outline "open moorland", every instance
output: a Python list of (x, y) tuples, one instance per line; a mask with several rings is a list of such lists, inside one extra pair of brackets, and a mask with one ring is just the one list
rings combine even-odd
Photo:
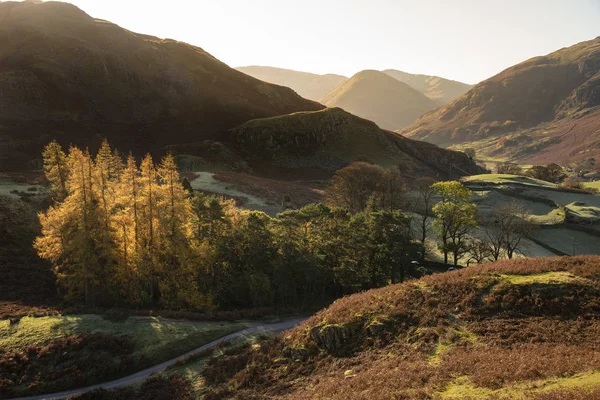
[[(343, 298), (315, 315), (298, 327), (278, 337), (218, 351), (203, 361), (191, 360), (178, 368), (194, 380), (187, 390), (187, 395), (207, 399), (312, 399), (317, 395), (333, 399), (529, 399), (547, 400), (568, 399), (596, 399), (600, 394), (600, 356), (597, 350), (600, 309), (600, 258), (588, 256), (568, 258), (518, 259), (440, 274)], [(111, 398), (119, 393), (98, 392), (94, 398)]]

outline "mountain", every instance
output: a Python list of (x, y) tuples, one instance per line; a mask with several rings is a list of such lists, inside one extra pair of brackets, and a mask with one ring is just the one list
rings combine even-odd
[(474, 147), (482, 157), (513, 159), (528, 164), (533, 163), (556, 162), (565, 163), (600, 156), (600, 46), (599, 37), (516, 65), (487, 80), (480, 83), (451, 103), (427, 114), (399, 132), (415, 139), (425, 140), (443, 146)]
[(407, 84), (425, 95), (430, 99), (434, 101), (439, 105), (443, 105), (448, 103), (467, 92), (473, 86), (465, 83), (434, 76), (419, 74), (412, 74), (397, 70), (389, 69), (381, 72), (383, 72), (396, 79)]
[(168, 144), (192, 142), (220, 137), (221, 132), (252, 119), (296, 112), (323, 109), (322, 105), (301, 97), (288, 88), (266, 83), (232, 69), (200, 48), (184, 43), (131, 32), (109, 22), (93, 18), (73, 5), (56, 2), (0, 2), (0, 169), (20, 169), (35, 164), (43, 145), (56, 138), (60, 143), (96, 147), (104, 136), (117, 148), (138, 153), (149, 151), (159, 152)]
[(600, 398), (599, 353), (593, 351), (600, 343), (597, 333), (600, 328), (600, 258), (589, 256), (510, 260), (492, 264), (473, 266), (457, 271), (434, 275), (341, 298), (300, 325), (274, 339), (239, 348), (209, 362), (203, 372), (204, 392), (208, 398), (253, 399), (327, 399), (337, 400), (372, 399), (562, 399), (579, 400)]
[(263, 81), (288, 87), (294, 90), (302, 97), (318, 101), (333, 89), (348, 79), (347, 77), (334, 74), (321, 75), (279, 68), (263, 66), (248, 66), (246, 67), (238, 67), (237, 70)]
[(397, 80), (382, 72), (371, 70), (366, 70), (360, 72), (328, 93), (320, 102), (330, 107), (340, 107), (352, 113), (375, 122), (384, 129), (398, 129), (409, 124), (425, 113), (433, 109), (438, 105), (418, 91), (403, 82)]
[(321, 111), (296, 113), (288, 115), (249, 121), (232, 130), (231, 141), (235, 149), (245, 156), (249, 163), (267, 163), (278, 168), (289, 169), (314, 169), (334, 172), (354, 161), (367, 161), (386, 167), (399, 167), (406, 176), (428, 176), (446, 179), (450, 170), (459, 175), (475, 174), (482, 170), (461, 152), (449, 151), (427, 143), (408, 139), (389, 131), (382, 130), (374, 123), (351, 114), (339, 108), (329, 108)]

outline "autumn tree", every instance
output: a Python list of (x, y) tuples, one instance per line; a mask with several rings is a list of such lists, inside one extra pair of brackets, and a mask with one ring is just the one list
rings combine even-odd
[(67, 157), (62, 148), (56, 141), (51, 141), (44, 149), (42, 154), (43, 158), (43, 167), (46, 179), (49, 183), (51, 196), (55, 202), (59, 202), (65, 199), (67, 195), (67, 181), (69, 173)]
[[(119, 297), (124, 301), (136, 304), (152, 301), (159, 305), (181, 307), (195, 304), (197, 297), (194, 263), (197, 248), (193, 227), (195, 218), (187, 192), (183, 188), (172, 157), (166, 157), (157, 170), (150, 156), (145, 157), (139, 170), (133, 157), (129, 156), (126, 167), (117, 153), (105, 141), (94, 159), (88, 152), (72, 147), (65, 159), (67, 175), (65, 183), (66, 196), (52, 205), (48, 211), (39, 215), (43, 234), (36, 239), (35, 245), (40, 256), (53, 262), (59, 283), (67, 292), (67, 297), (73, 299), (83, 297), (87, 304), (113, 301)], [(53, 145), (45, 153), (45, 162), (52, 177), (59, 177), (56, 166), (56, 157), (62, 150)], [(56, 188), (60, 189), (60, 179), (51, 180)]]
[(110, 256), (110, 248), (109, 244), (101, 240), (103, 220), (93, 179), (94, 171), (94, 164), (89, 153), (72, 147), (67, 158), (69, 174), (66, 184), (67, 195), (63, 201), (54, 205), (45, 213), (40, 213), (40, 220), (42, 227), (42, 236), (36, 239), (35, 245), (40, 257), (51, 260), (56, 266), (58, 282), (67, 289), (68, 297), (75, 298), (82, 295), (86, 304), (91, 304), (94, 288), (106, 285), (105, 262)]
[(370, 199), (374, 198), (378, 205), (382, 208), (390, 210), (399, 208), (401, 206), (403, 199), (404, 186), (403, 181), (399, 173), (395, 171), (390, 171), (376, 165), (363, 162), (356, 162), (336, 172), (325, 192), (326, 201), (328, 205), (346, 208), (355, 213), (362, 211), (366, 208)]
[(159, 211), (157, 221), (156, 238), (159, 242), (155, 244), (159, 249), (158, 271), (159, 281), (159, 287), (163, 305), (174, 305), (183, 306), (175, 303), (180, 302), (192, 304), (198, 297), (195, 288), (188, 283), (195, 280), (193, 265), (194, 253), (193, 244), (195, 217), (187, 192), (181, 183), (180, 177), (172, 155), (167, 155), (161, 162), (157, 170), (158, 184), (156, 188), (156, 206)]

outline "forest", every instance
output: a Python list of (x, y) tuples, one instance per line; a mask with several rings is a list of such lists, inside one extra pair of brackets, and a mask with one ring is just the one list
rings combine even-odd
[[(209, 310), (269, 307), (308, 308), (322, 305), (342, 296), (422, 276), (428, 272), (423, 266), (428, 250), (425, 242), (435, 236), (445, 264), (478, 263), (513, 257), (524, 238), (533, 233), (533, 226), (524, 216), (527, 212), (517, 204), (504, 204), (494, 210), (489, 221), (482, 221), (471, 198), (472, 192), (458, 181), (438, 182), (425, 178), (417, 180), (409, 191), (400, 172), (363, 162), (354, 163), (336, 172), (324, 194), (324, 202), (282, 212), (273, 218), (262, 212), (239, 209), (234, 201), (193, 190), (186, 178), (181, 178), (173, 157), (167, 154), (158, 164), (147, 154), (139, 164), (131, 154), (125, 159), (105, 141), (96, 154), (72, 146), (66, 153), (56, 141), (47, 145), (43, 153), (44, 168), (51, 199), (51, 207), (39, 214), (41, 232), (34, 245), (40, 257), (52, 262), (61, 298), (91, 306), (157, 307), (171, 309)], [(481, 223), (484, 235), (473, 234)]]
[(155, 306), (173, 309), (243, 308), (276, 305), (283, 307), (305, 307), (321, 304), (344, 295), (404, 280), (407, 275), (420, 276), (422, 271), (410, 266), (418, 248), (410, 240), (410, 219), (400, 211), (371, 199), (363, 209), (352, 212), (346, 208), (321, 204), (310, 205), (298, 210), (288, 210), (272, 218), (261, 212), (238, 209), (232, 201), (185, 189), (172, 156), (168, 155), (156, 164), (149, 154), (138, 164), (131, 154), (124, 162), (119, 153), (104, 142), (96, 156), (73, 146), (66, 152), (54, 141), (43, 150), (44, 170), (49, 183), (52, 205), (39, 215), (42, 229), (34, 244), (38, 254), (52, 263), (61, 295), (65, 300), (97, 306)]

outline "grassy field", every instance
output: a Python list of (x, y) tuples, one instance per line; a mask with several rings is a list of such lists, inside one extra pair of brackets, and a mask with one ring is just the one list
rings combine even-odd
[(480, 182), (485, 183), (487, 182), (495, 184), (517, 184), (548, 188), (557, 188), (556, 184), (533, 178), (524, 176), (505, 174), (483, 174), (481, 175), (476, 175), (465, 177), (461, 180), (465, 182), (475, 183)]
[(600, 238), (587, 233), (565, 228), (559, 228), (557, 229), (542, 229), (536, 234), (536, 239), (552, 247), (561, 251), (566, 254), (572, 255), (573, 254), (578, 255), (587, 254), (600, 255)]
[(594, 182), (584, 182), (584, 187), (589, 188), (596, 189), (600, 190), (600, 181), (596, 181)]
[(0, 347), (11, 349), (25, 348), (32, 345), (42, 345), (61, 337), (91, 333), (97, 333), (110, 336), (130, 336), (133, 340), (134, 354), (140, 354), (154, 362), (162, 362), (225, 335), (246, 328), (244, 324), (240, 323), (218, 322), (199, 322), (175, 320), (171, 320), (159, 317), (130, 317), (123, 321), (110, 321), (98, 315), (87, 314), (71, 316), (54, 316), (34, 318), (24, 317), (18, 323), (13, 324), (8, 320), (0, 320)]
[(0, 394), (19, 395), (53, 392), (96, 383), (126, 375), (175, 357), (225, 335), (246, 328), (245, 323), (215, 322), (199, 322), (152, 317), (132, 317), (119, 321), (108, 320), (98, 315), (85, 314), (69, 316), (25, 317), (19, 320), (0, 320), (0, 364), (2, 368), (0, 375)]

